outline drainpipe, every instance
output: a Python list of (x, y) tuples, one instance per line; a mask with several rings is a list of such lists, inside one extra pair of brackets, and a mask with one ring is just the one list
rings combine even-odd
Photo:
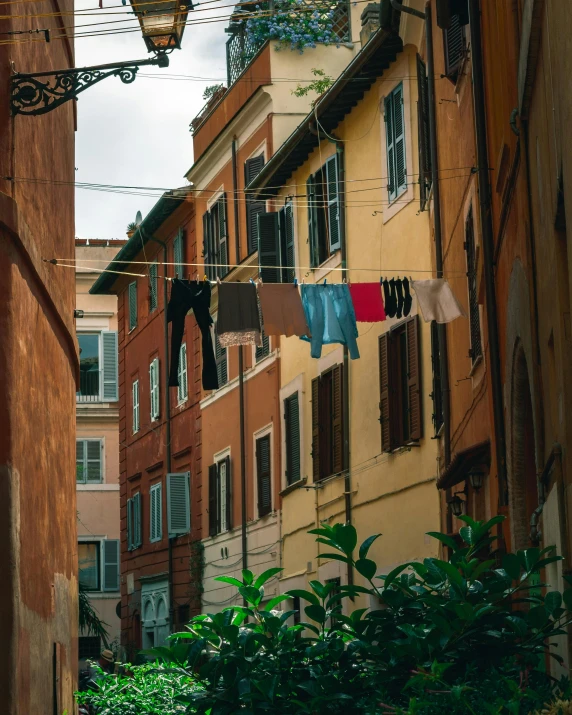
[[(245, 429), (244, 400), (244, 355), (242, 346), (238, 346), (239, 395), (239, 421), (240, 443), (240, 469), (241, 491), (241, 537), (242, 559), (242, 568), (247, 570), (247, 496), (246, 473), (246, 452)], [(234, 213), (236, 264), (240, 263), (240, 226), (238, 196), (237, 136), (232, 139), (232, 165), (234, 204)]]
[[(165, 383), (166, 387), (165, 398), (165, 404), (166, 416), (165, 421), (166, 443), (166, 469), (167, 473), (171, 473), (171, 417), (170, 398), (169, 375), (169, 333), (167, 317), (168, 291), (168, 281), (166, 276), (168, 257), (168, 251), (166, 243), (159, 239), (151, 235), (146, 235), (142, 226), (138, 227), (144, 238), (159, 244), (163, 247), (164, 270), (163, 282), (164, 314), (163, 318), (164, 326), (165, 375)], [(168, 575), (169, 597), (169, 628), (171, 634), (173, 632), (174, 622), (173, 566), (173, 540), (168, 533)]]
[[(407, 13), (424, 20), (425, 26), (428, 86), (429, 126), (429, 136), (432, 177), (433, 209), (436, 266), (437, 278), (443, 278), (443, 251), (440, 198), (439, 169), (439, 160), (437, 148), (437, 135), (435, 105), (435, 78), (431, 5), (427, 3), (424, 13), (402, 5), (395, 0), (391, 0), (392, 7), (399, 11)], [(443, 421), (443, 441), (444, 467), (449, 466), (451, 459), (450, 424), (450, 391), (446, 324), (438, 324), (438, 340), (440, 363), (440, 376), (442, 399)], [(452, 532), (452, 516), (447, 508), (446, 513), (447, 532)], [(450, 490), (446, 490), (449, 498)]]
[(494, 269), (494, 243), (490, 197), (491, 191), (490, 184), (486, 130), (485, 99), (484, 89), (479, 0), (469, 0), (470, 37), (472, 69), (473, 99), (474, 103), (480, 214), (480, 218), (483, 241), (483, 263), (485, 283), (485, 291), (490, 357), (492, 397), (493, 405), (496, 458), (499, 484), (499, 503), (505, 506), (508, 502), (506, 468), (506, 450), (504, 416), (502, 399), (503, 395), (500, 359), (500, 353)]

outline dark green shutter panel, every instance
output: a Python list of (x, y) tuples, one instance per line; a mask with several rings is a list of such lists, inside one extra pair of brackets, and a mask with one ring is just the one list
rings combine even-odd
[(387, 175), (387, 187), (389, 200), (390, 202), (396, 197), (397, 193), (395, 171), (395, 158), (394, 135), (393, 106), (393, 94), (389, 94), (384, 101), (384, 118), (386, 130), (386, 137)]
[[(246, 207), (247, 211), (247, 230), (248, 254), (255, 252), (258, 248), (258, 215), (266, 211), (266, 205), (265, 201), (257, 201), (247, 197)], [(245, 186), (248, 186), (256, 177), (260, 172), (264, 166), (264, 156), (263, 154), (256, 157), (252, 157), (245, 162)]]
[(119, 591), (119, 579), (120, 557), (119, 540), (105, 540), (103, 543), (103, 591)]
[(183, 534), (189, 533), (190, 529), (190, 472), (183, 473), (171, 473), (167, 474), (167, 509), (168, 531), (169, 538)]
[(466, 44), (466, 38), (464, 26), (461, 25), (459, 15), (452, 15), (448, 29), (443, 31), (445, 55), (445, 75), (452, 80), (456, 81), (459, 69), (465, 54)]
[(443, 409), (442, 411), (443, 400), (440, 371), (441, 367), (438, 335), (439, 327), (436, 321), (431, 321), (431, 343), (432, 365), (433, 391), (431, 396), (433, 401), (433, 421), (436, 435), (438, 433), (443, 423)]
[(173, 242), (174, 275), (179, 278), (183, 278), (184, 268), (183, 264), (184, 262), (184, 257), (183, 230), (180, 228)]
[(328, 223), (330, 253), (332, 253), (340, 248), (341, 243), (340, 234), (339, 204), (338, 189), (338, 160), (336, 154), (326, 161), (325, 170), (327, 185)]
[(258, 215), (258, 236), (259, 243), (258, 247), (259, 257), (259, 273), (261, 278), (264, 283), (280, 283), (280, 277), (280, 258), (278, 218), (277, 211), (268, 213), (262, 213)]
[(226, 384), (228, 380), (227, 359), (227, 349), (221, 346), (217, 331), (216, 323), (214, 327), (215, 339), (215, 357), (217, 369), (218, 386), (219, 388)]
[(311, 175), (306, 181), (307, 189), (308, 219), (308, 237), (310, 249), (310, 261), (312, 268), (319, 265), (318, 235), (317, 224), (316, 189), (315, 188), (315, 175)]
[(312, 449), (313, 471), (313, 477), (314, 481), (318, 481), (321, 477), (320, 466), (320, 413), (319, 404), (320, 382), (320, 378), (318, 377), (312, 380)]
[(298, 391), (284, 400), (284, 412), (286, 444), (286, 481), (288, 485), (292, 484), (299, 480), (301, 475), (300, 462), (300, 437), (299, 410)]
[(379, 372), (380, 394), (380, 400), (379, 404), (380, 414), (379, 420), (381, 425), (381, 447), (383, 452), (391, 452), (393, 448), (393, 430), (391, 420), (390, 381), (390, 333), (384, 333), (379, 338)]
[(292, 203), (287, 203), (282, 210), (284, 218), (283, 222), (284, 230), (284, 236), (280, 238), (284, 243), (284, 249), (283, 253), (286, 267), (283, 272), (285, 282), (293, 282), (296, 276), (295, 265), (294, 229), (294, 216)]
[(137, 283), (133, 282), (129, 284), (128, 292), (129, 312), (129, 328), (130, 330), (134, 329), (137, 325)]
[(263, 331), (261, 336), (262, 340), (262, 345), (255, 348), (255, 361), (258, 362), (270, 354), (270, 343), (269, 338)]
[(258, 494), (258, 508), (259, 516), (261, 517), (270, 513), (272, 509), (271, 504), (271, 458), (270, 435), (266, 435), (256, 441), (257, 480)]
[(231, 465), (230, 457), (227, 457), (223, 460), (226, 465), (226, 518), (227, 530), (232, 530), (232, 497), (233, 493), (232, 488)]
[(245, 165), (245, 186), (248, 186), (256, 177), (260, 172), (264, 166), (264, 155), (262, 154), (260, 155), (246, 160)]
[(142, 520), (141, 497), (141, 493), (137, 492), (132, 499), (133, 507), (133, 548), (139, 548), (142, 544)]
[(476, 260), (473, 213), (471, 208), (467, 217), (465, 227), (465, 242), (464, 246), (466, 252), (469, 305), (470, 347), (469, 355), (474, 363), (482, 354), (482, 348), (480, 326), (480, 319), (478, 299)]
[(227, 205), (226, 192), (222, 196), (217, 202), (218, 209), (217, 213), (218, 225), (218, 241), (219, 239), (218, 254), (219, 275), (222, 279), (229, 271), (228, 248), (227, 213)]
[(103, 370), (103, 397), (104, 401), (114, 401), (118, 400), (118, 343), (117, 332), (113, 331), (102, 331)]
[(395, 163), (395, 178), (397, 195), (401, 194), (407, 185), (406, 168), (405, 126), (404, 115), (403, 92), (402, 83), (393, 90), (393, 136)]
[(432, 181), (429, 130), (428, 80), (426, 70), (426, 66), (418, 54), (417, 57), (418, 106), (418, 133), (419, 155), (419, 172), (420, 202), (421, 210), (424, 210), (430, 190)]
[(421, 371), (419, 341), (418, 316), (416, 315), (408, 319), (406, 323), (407, 357), (407, 378), (408, 392), (407, 399), (408, 409), (409, 439), (413, 441), (418, 441), (422, 436), (422, 428), (423, 424), (422, 417), (421, 392)]
[(133, 534), (133, 499), (127, 499), (127, 548), (130, 552), (133, 548), (133, 541), (134, 543)]
[(209, 466), (208, 470), (209, 480), (209, 492), (208, 496), (209, 512), (209, 535), (213, 536), (217, 534), (219, 529), (218, 522), (218, 497), (217, 493), (218, 471), (218, 466), (215, 464)]
[(344, 468), (344, 409), (343, 386), (343, 365), (337, 365), (332, 372), (332, 421), (333, 433), (332, 437), (333, 441), (332, 449), (333, 457), (333, 473), (338, 474), (342, 472)]
[(80, 482), (82, 483), (86, 481), (87, 476), (85, 470), (85, 457), (84, 455), (86, 443), (85, 440), (76, 440), (76, 481)]
[(93, 483), (101, 482), (102, 478), (102, 442), (99, 440), (86, 440), (86, 464), (85, 469), (86, 481)]
[(149, 267), (149, 278), (150, 300), (150, 312), (154, 311), (157, 307), (158, 303), (158, 283), (157, 272), (158, 266), (156, 262), (152, 262)]

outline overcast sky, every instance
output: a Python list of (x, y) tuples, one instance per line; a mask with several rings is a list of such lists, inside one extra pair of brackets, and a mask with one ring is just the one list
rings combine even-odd
[[(141, 74), (152, 74), (154, 78), (140, 76), (131, 84), (125, 85), (117, 78), (111, 77), (81, 94), (78, 101), (78, 130), (76, 136), (76, 181), (102, 184), (175, 188), (185, 184), (184, 175), (193, 163), (192, 144), (189, 123), (205, 104), (202, 95), (205, 88), (226, 76), (225, 59), (226, 21), (186, 27), (183, 39), (183, 49), (170, 54), (170, 68), (145, 67), (140, 70)], [(128, 222), (134, 221), (138, 209), (145, 216), (157, 200), (157, 196), (137, 196), (88, 190), (77, 188), (76, 193), (76, 235), (85, 238), (124, 238)], [(148, 58), (140, 31), (131, 33), (96, 37), (76, 37), (76, 67)], [(76, 18), (76, 25), (118, 19), (124, 16), (98, 14)], [(204, 81), (170, 80), (163, 78), (166, 74), (189, 75), (208, 78)], [(104, 0), (104, 8), (101, 13), (118, 11), (118, 0)], [(77, 0), (75, 9), (95, 7), (95, 0)], [(189, 18), (205, 18), (206, 12), (190, 12)], [(229, 14), (231, 8), (226, 8), (212, 11), (217, 15)], [(139, 27), (135, 20), (119, 26)], [(225, 0), (204, 6), (229, 5)]]

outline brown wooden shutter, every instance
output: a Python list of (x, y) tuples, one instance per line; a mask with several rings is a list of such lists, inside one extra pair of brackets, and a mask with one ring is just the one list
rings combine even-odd
[(384, 333), (379, 338), (379, 368), (380, 390), (380, 403), (379, 401), (380, 415), (379, 419), (381, 426), (381, 446), (383, 452), (391, 452), (393, 448), (390, 402), (390, 398), (389, 379), (390, 381), (389, 369), (390, 333)]
[(319, 405), (320, 379), (319, 377), (312, 380), (312, 448), (313, 470), (313, 478), (315, 482), (321, 478), (320, 468), (320, 441), (319, 437), (320, 433), (320, 418)]
[(426, 66), (418, 54), (417, 59), (418, 105), (419, 167), (420, 165), (419, 173), (420, 199), (421, 211), (425, 208), (431, 185), (431, 167), (429, 123), (428, 80), (426, 70)]
[(343, 365), (337, 365), (332, 371), (332, 426), (333, 440), (332, 451), (333, 455), (332, 466), (333, 474), (337, 474), (343, 471), (344, 464), (343, 403)]
[(460, 20), (459, 15), (452, 15), (449, 27), (443, 31), (444, 38), (445, 60), (445, 75), (456, 83), (459, 69), (466, 52), (466, 36), (465, 29)]
[(226, 457), (224, 461), (226, 462), (226, 511), (227, 529), (230, 530), (232, 529), (232, 499), (233, 493), (232, 486), (231, 463), (230, 457)]
[(208, 471), (209, 479), (209, 492), (208, 496), (209, 510), (209, 535), (214, 537), (218, 532), (218, 495), (217, 491), (218, 469), (217, 464), (209, 465)]
[(409, 436), (409, 440), (419, 440), (422, 436), (421, 388), (421, 374), (418, 319), (416, 315), (406, 321), (407, 355), (408, 410)]
[(260, 517), (271, 513), (271, 461), (270, 435), (266, 435), (256, 441), (257, 480), (258, 496), (258, 511)]

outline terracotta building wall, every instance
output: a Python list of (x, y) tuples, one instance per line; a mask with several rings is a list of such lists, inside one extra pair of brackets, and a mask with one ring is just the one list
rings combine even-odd
[[(62, 185), (0, 180), (0, 305), (0, 395), (0, 530), (1, 534), (0, 569), (3, 575), (0, 627), (0, 712), (40, 714), (54, 709), (72, 711), (77, 665), (77, 567), (74, 456), (75, 384), (78, 367), (73, 314), (75, 299), (75, 272), (43, 263), (42, 257), (74, 257), (74, 108), (72, 102), (42, 117), (10, 116), (8, 91), (11, 62), (17, 71), (28, 72), (70, 67), (73, 63), (73, 46), (65, 40), (51, 43), (35, 42), (0, 46), (0, 85), (3, 89), (0, 113), (0, 177), (41, 178), (70, 183)], [(38, 12), (32, 4), (23, 2), (9, 6), (14, 18), (0, 20), (1, 33), (32, 25), (20, 17)], [(53, 10), (73, 11), (72, 1), (53, 2)], [(42, 26), (55, 31), (59, 20), (45, 17)]]

